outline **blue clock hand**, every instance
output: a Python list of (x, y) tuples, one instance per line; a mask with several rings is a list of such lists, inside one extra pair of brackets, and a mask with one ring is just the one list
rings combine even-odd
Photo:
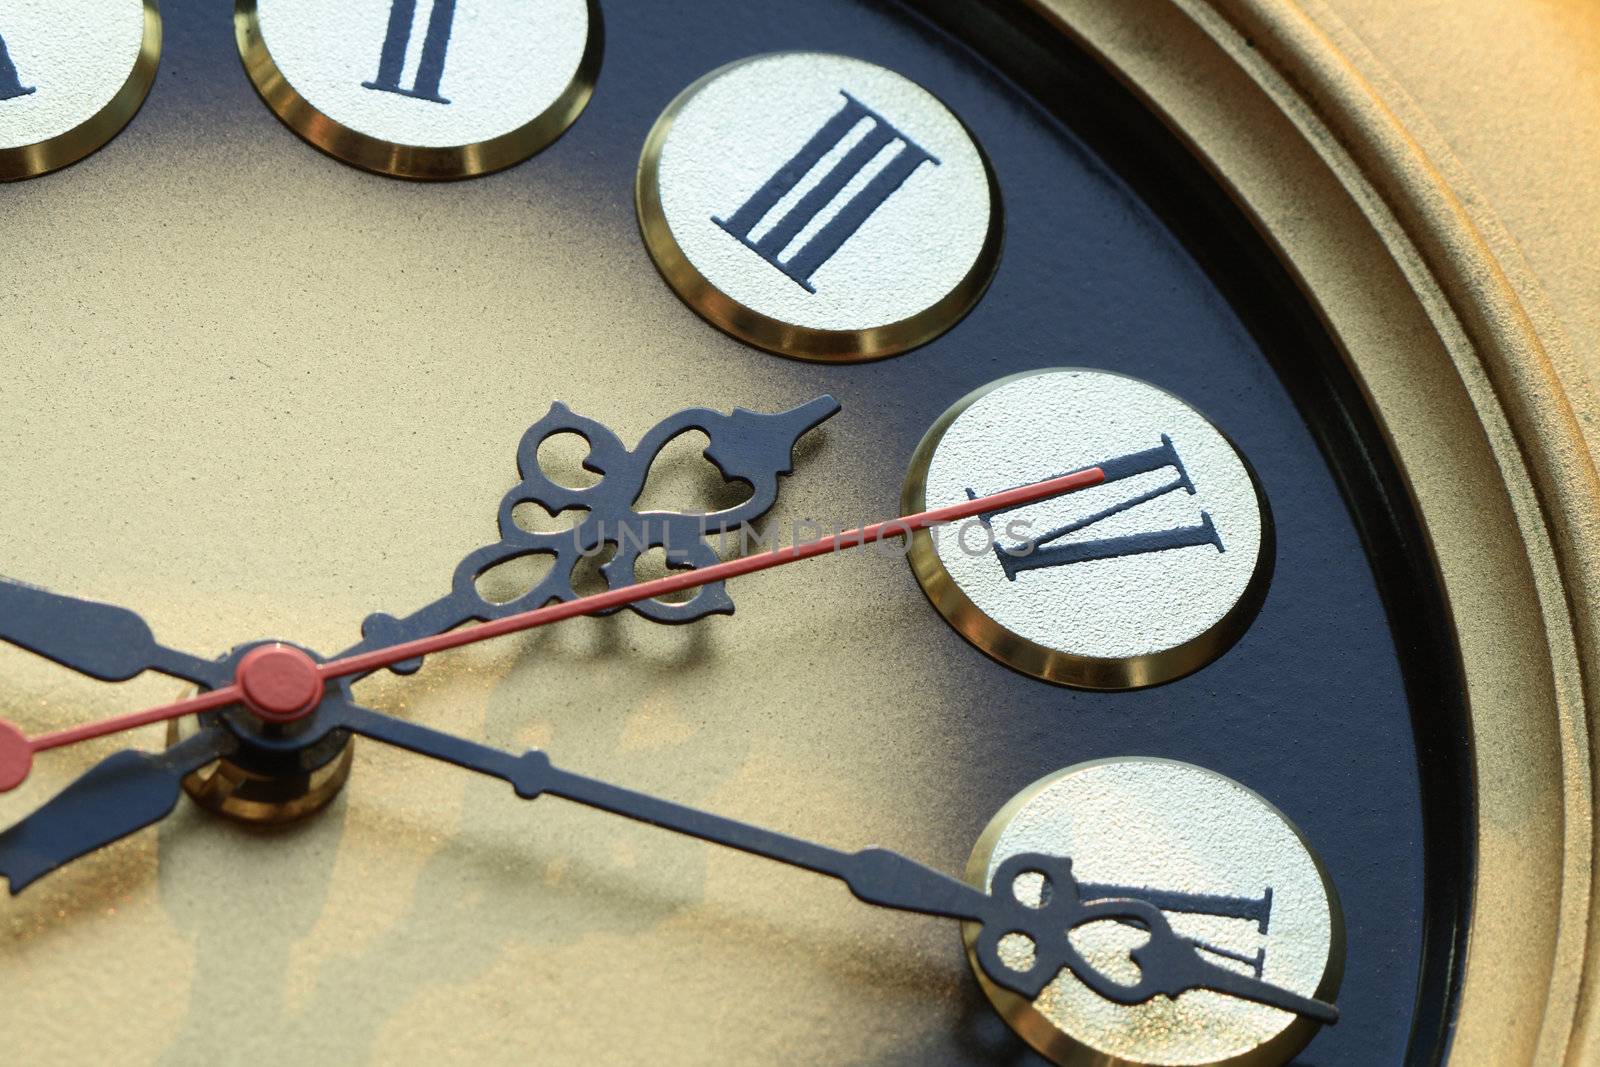
[(148, 669), (208, 687), (227, 682), (227, 670), (213, 662), (159, 644), (142, 618), (131, 610), (104, 603), (70, 597), (10, 579), (0, 578), (0, 639), (40, 655), (73, 670), (104, 681), (124, 681)]
[[(519, 797), (531, 800), (549, 794), (689, 836), (755, 854), (842, 880), (860, 900), (883, 907), (963, 920), (979, 925), (976, 956), (988, 977), (999, 985), (1028, 998), (1036, 997), (1066, 968), (1100, 995), (1121, 1004), (1141, 1003), (1159, 995), (1174, 997), (1193, 989), (1210, 989), (1329, 1023), (1338, 1021), (1334, 1006), (1228, 970), (1203, 958), (1197, 947), (1177, 934), (1158, 907), (1139, 900), (1082, 901), (1068, 860), (1033, 853), (1009, 858), (995, 874), (996, 893), (986, 893), (898, 853), (877, 847), (849, 852), (761, 828), (557, 768), (545, 753), (533, 749), (518, 756), (346, 703), (338, 712), (339, 726), (357, 734), (509, 782)], [(1099, 971), (1074, 949), (1068, 934), (1079, 925), (1107, 920), (1129, 923), (1146, 929), (1150, 939), (1134, 953), (1141, 977), (1134, 986), (1117, 983)], [(1012, 968), (998, 952), (1001, 937), (1021, 932), (1035, 943), (1035, 959), (1025, 971)], [(1051, 890), (1042, 906), (1028, 906), (1014, 895), (1015, 880), (1024, 873), (1042, 873)]]
[(176, 804), (184, 776), (230, 753), (236, 744), (232, 736), (223, 730), (205, 730), (157, 755), (123, 750), (103, 760), (26, 818), (0, 833), (0, 874), (6, 877), (13, 895), (44, 875), (78, 857), (116, 841), (165, 817)]

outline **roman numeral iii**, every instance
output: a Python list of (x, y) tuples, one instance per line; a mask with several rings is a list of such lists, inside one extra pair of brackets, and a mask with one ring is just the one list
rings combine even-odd
[[(730, 217), (711, 220), (811, 293), (817, 291), (810, 279), (890, 196), (924, 163), (940, 164), (938, 160), (887, 120), (843, 90), (844, 105)], [(865, 135), (852, 146), (759, 238), (752, 237), (762, 222), (864, 119), (871, 123)], [(837, 213), (787, 256), (780, 259), (803, 230), (840, 197), (846, 186), (886, 148), (897, 143), (900, 148), (871, 179), (838, 208)]]

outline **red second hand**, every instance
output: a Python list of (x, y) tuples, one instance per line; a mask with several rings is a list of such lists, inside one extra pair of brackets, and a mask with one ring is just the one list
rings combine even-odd
[(1105, 472), (1096, 467), (1037, 483), (794, 545), (687, 571), (524, 612), (462, 630), (455, 630), (320, 664), (317, 671), (326, 680), (388, 667), (406, 660), (583, 615), (593, 614), (642, 600), (656, 598), (835, 551), (873, 543), (988, 512), (1001, 511), (1103, 482)]
[[(153, 723), (243, 702), (262, 717), (281, 722), (303, 717), (315, 709), (318, 700), (303, 699), (311, 682), (317, 695), (326, 681), (385, 668), (414, 658), (678, 592), (836, 551), (868, 544), (992, 512), (1003, 511), (1098, 484), (1106, 480), (1102, 468), (1093, 467), (1051, 479), (798, 544), (687, 571), (516, 614), (465, 629), (454, 630), (319, 664), (290, 646), (266, 646), (240, 663), (235, 683), (184, 700), (30, 738), (0, 720), (0, 793), (16, 787), (28, 776), (33, 753)], [(274, 697), (287, 694), (282, 704), (258, 696)], [(246, 672), (254, 657), (256, 672)]]

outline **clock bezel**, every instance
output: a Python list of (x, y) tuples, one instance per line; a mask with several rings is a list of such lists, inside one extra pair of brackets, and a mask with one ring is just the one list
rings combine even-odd
[(1577, 419), (1595, 406), (1587, 384), (1566, 373), (1568, 342), (1508, 235), (1489, 212), (1451, 151), (1351, 34), (1324, 9), (1265, 0), (1179, 0), (1169, 5), (1125, 5), (1112, 0), (1030, 0), (1030, 5), (1121, 80), (1188, 145), (1275, 250), (1323, 321), (1378, 421), (1424, 528), (1455, 639), (1469, 720), (1476, 832), (1473, 882), (1453, 1016), (1444, 1033), (1451, 1065), (1588, 1062), (1600, 1055), (1600, 1001), (1586, 980), (1600, 965), (1591, 888), (1595, 848), (1591, 711), (1600, 652), (1600, 615), (1590, 560), (1600, 558), (1600, 484)]

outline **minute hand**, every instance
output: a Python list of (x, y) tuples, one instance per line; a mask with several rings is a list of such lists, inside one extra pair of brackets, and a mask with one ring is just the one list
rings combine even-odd
[(362, 736), (507, 781), (524, 800), (551, 795), (840, 879), (863, 901), (883, 906), (975, 921), (985, 918), (989, 896), (945, 874), (878, 847), (852, 853), (754, 826), (557, 768), (541, 749), (517, 755), (349, 704), (340, 712), (340, 725)]
[[(340, 725), (363, 736), (509, 782), (520, 797), (531, 800), (547, 794), (842, 880), (859, 899), (881, 907), (958, 919), (978, 924), (977, 959), (992, 981), (1025, 997), (1036, 997), (1066, 968), (1101, 996), (1118, 1003), (1136, 1004), (1158, 995), (1176, 997), (1192, 989), (1211, 989), (1330, 1023), (1339, 1017), (1333, 1006), (1223, 968), (1204, 959), (1194, 944), (1179, 937), (1157, 906), (1141, 900), (1082, 901), (1069, 859), (1029, 854), (1010, 857), (996, 873), (992, 895), (898, 853), (875, 847), (849, 852), (766, 829), (561, 769), (538, 749), (515, 755), (350, 704), (340, 708)], [(1116, 982), (1095, 968), (1070, 942), (1073, 928), (1105, 920), (1141, 926), (1150, 936), (1133, 954), (1141, 975), (1134, 985)], [(1015, 969), (999, 952), (1003, 937), (1020, 932), (1030, 937), (1036, 949), (1033, 965)], [(1051, 889), (1047, 902), (1030, 905), (1015, 897), (1013, 886), (1022, 873), (1042, 873)]]

